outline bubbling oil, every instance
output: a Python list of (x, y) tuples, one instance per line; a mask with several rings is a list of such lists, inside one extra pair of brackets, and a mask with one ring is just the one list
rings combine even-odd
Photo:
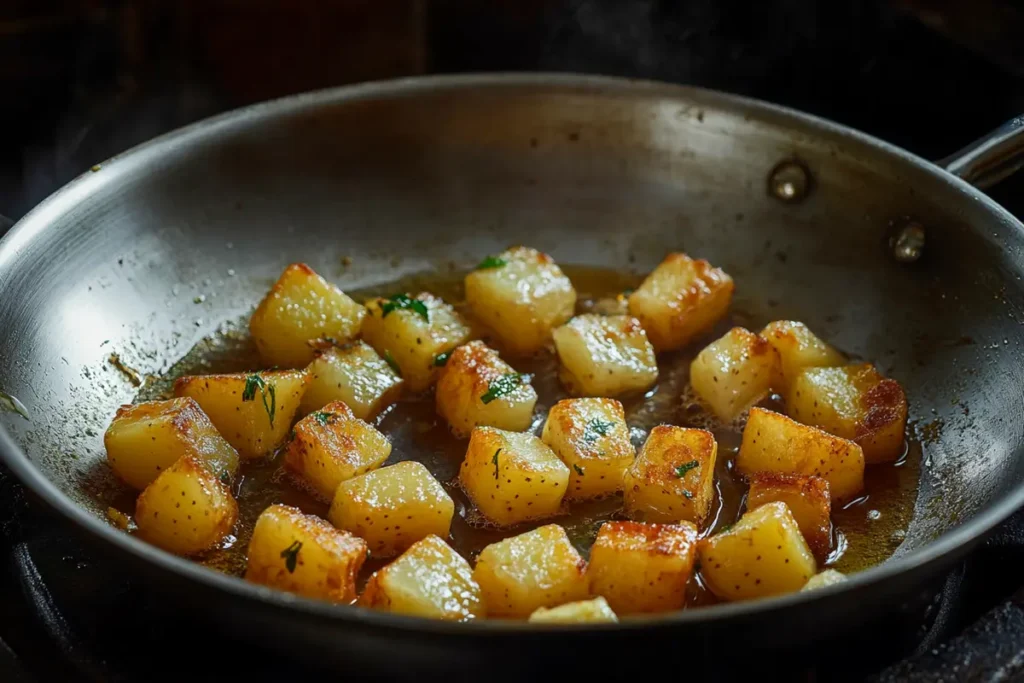
[[(549, 523), (561, 524), (578, 550), (586, 557), (602, 522), (623, 518), (621, 495), (564, 505), (559, 516), (510, 528), (498, 528), (485, 521), (458, 484), (457, 475), (468, 441), (455, 437), (437, 414), (432, 393), (405, 397), (373, 419), (372, 423), (392, 440), (393, 451), (386, 465), (413, 459), (422, 462), (441, 483), (456, 503), (449, 541), (455, 549), (472, 562), (486, 545)], [(707, 411), (689, 387), (689, 366), (697, 350), (739, 322), (758, 328), (771, 319), (750, 311), (735, 312), (703, 340), (682, 351), (660, 355), (658, 384), (644, 394), (621, 398), (634, 445), (639, 448), (650, 429), (662, 423), (711, 430), (719, 444), (714, 499), (700, 534), (705, 537), (736, 521), (743, 510), (747, 485), (732, 470), (741, 439), (743, 420), (725, 424)], [(864, 495), (832, 513), (834, 531), (833, 552), (826, 565), (848, 573), (878, 564), (893, 553), (910, 521), (916, 496), (921, 451), (919, 443), (909, 442), (905, 456), (893, 464), (867, 467)], [(246, 550), (256, 519), (268, 506), (278, 503), (295, 506), (310, 514), (325, 517), (329, 507), (283, 470), (281, 453), (262, 461), (244, 461), (235, 488), (240, 514), (234, 534), (219, 548), (195, 559), (204, 565), (240, 577), (245, 570)], [(174, 380), (183, 375), (252, 371), (263, 367), (244, 320), (224, 326), (225, 331), (198, 344), (163, 376), (146, 382), (136, 400), (150, 400), (169, 397)], [(640, 276), (607, 269), (563, 266), (578, 292), (577, 312), (622, 313), (623, 293), (639, 284)], [(464, 308), (462, 273), (424, 274), (348, 293), (359, 301), (400, 292), (430, 291), (460, 309)], [(538, 397), (532, 431), (539, 434), (548, 408), (568, 396), (558, 379), (555, 354), (547, 352), (532, 357), (507, 359), (517, 371), (531, 374)], [(707, 605), (717, 601), (698, 578), (689, 585), (689, 605)], [(388, 561), (372, 558), (363, 566), (362, 581)], [(760, 405), (780, 411), (779, 396), (768, 396)], [(131, 513), (132, 497), (126, 492), (118, 509)]]

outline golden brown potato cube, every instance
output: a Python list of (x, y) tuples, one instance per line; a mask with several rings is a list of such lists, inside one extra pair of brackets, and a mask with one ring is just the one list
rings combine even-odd
[(728, 530), (701, 541), (699, 548), (701, 573), (705, 583), (714, 595), (725, 600), (745, 600), (799, 591), (816, 572), (816, 562), (801, 533), (796, 522), (784, 502), (772, 502), (747, 512)]
[(553, 516), (559, 513), (569, 480), (569, 469), (542, 440), (531, 434), (505, 431), (487, 427), (478, 427), (472, 433), (466, 455), (460, 469), (459, 479), (462, 487), (482, 514), (491, 522), (500, 526), (510, 526), (521, 522)]
[(297, 508), (281, 505), (271, 505), (257, 519), (248, 548), (246, 580), (304, 596), (337, 602), (350, 603), (356, 599), (358, 574), (367, 556), (367, 545), (363, 540), (345, 531), (336, 529), (319, 517), (304, 514)]
[(243, 459), (259, 458), (268, 455), (278, 448), (287, 437), (310, 377), (305, 370), (288, 370), (184, 377), (177, 380), (174, 387), (176, 397), (192, 397), (200, 406), (220, 433), (238, 452)]
[(682, 253), (670, 253), (629, 297), (629, 313), (639, 320), (655, 350), (659, 352), (681, 348), (698, 336), (709, 332), (728, 310), (734, 287), (733, 280), (723, 270), (713, 267), (705, 260), (694, 260)]
[(842, 354), (819, 338), (804, 323), (792, 321), (775, 321), (768, 324), (761, 332), (761, 336), (768, 340), (778, 353), (780, 358), (779, 377), (772, 387), (783, 395), (787, 393), (789, 386), (801, 370), (808, 367), (827, 367), (843, 365), (845, 360)]
[(624, 479), (625, 512), (633, 519), (650, 522), (673, 523), (684, 519), (699, 525), (708, 513), (714, 494), (714, 473), (717, 454), (717, 444), (712, 434), (704, 430), (662, 425), (653, 428), (634, 462), (626, 471)]
[(304, 416), (332, 402), (343, 401), (358, 419), (369, 420), (396, 401), (402, 392), (403, 380), (366, 342), (358, 341), (343, 347), (331, 347), (323, 351), (307, 368), (311, 379), (302, 401), (300, 412)]
[(104, 436), (108, 463), (117, 475), (130, 486), (139, 490), (144, 489), (165, 469), (185, 455), (193, 455), (208, 464), (210, 468), (228, 483), (238, 470), (239, 454), (220, 434), (196, 402), (190, 398), (169, 399), (121, 406)]
[(401, 614), (444, 620), (464, 621), (482, 617), (486, 615), (480, 587), (474, 579), (470, 564), (437, 536), (429, 536), (414, 544), (396, 560), (372, 575), (357, 603), (370, 608)]
[(746, 503), (747, 510), (752, 510), (765, 504), (778, 501), (785, 503), (796, 521), (807, 543), (818, 561), (824, 562), (829, 553), (831, 542), (831, 501), (828, 482), (821, 477), (768, 473), (758, 473), (751, 476)]
[(288, 266), (254, 312), (250, 321), (250, 332), (266, 365), (290, 368), (303, 367), (313, 360), (314, 350), (309, 342), (322, 339), (344, 342), (358, 335), (366, 309), (306, 265), (300, 263)]
[(625, 470), (634, 462), (635, 454), (622, 405), (617, 400), (602, 398), (580, 398), (559, 401), (549, 412), (542, 433), (542, 439), (571, 471), (566, 499), (579, 500), (604, 496), (622, 490)]
[(333, 500), (337, 488), (342, 482), (379, 467), (386, 461), (391, 452), (391, 442), (374, 427), (356, 418), (345, 404), (339, 401), (324, 406), (322, 410), (312, 413), (297, 423), (285, 451), (284, 463), (286, 468), (300, 476), (316, 495), (327, 501)]
[(830, 368), (806, 368), (797, 375), (786, 398), (787, 412), (797, 421), (818, 427), (837, 436), (854, 441), (861, 447), (867, 464), (890, 462), (899, 458), (904, 452), (904, 438), (908, 409), (905, 393), (897, 381), (883, 377), (871, 363)]
[(556, 351), (560, 360), (560, 378), (570, 393), (579, 396), (602, 396), (607, 397), (646, 390), (657, 381), (658, 372), (654, 350), (637, 320), (629, 316), (606, 316), (595, 314), (585, 314), (574, 317), (567, 323), (555, 329), (553, 335)]
[(195, 456), (186, 455), (164, 470), (137, 498), (135, 518), (139, 536), (148, 542), (176, 554), (192, 555), (214, 548), (232, 530), (237, 518), (238, 508), (229, 488), (208, 465)]
[(516, 247), (505, 251), (496, 257), (488, 257), (472, 272), (465, 277), (466, 300), (475, 318), (493, 332), (500, 348), (514, 355), (528, 354), (538, 351), (548, 343), (553, 329), (570, 318), (575, 310), (576, 293), (570, 281), (548, 255), (527, 247)]
[(343, 481), (337, 488), (328, 516), (329, 521), (338, 528), (347, 530), (366, 540), (371, 552), (378, 557), (387, 557), (399, 554), (414, 543), (430, 535), (444, 538), (448, 536), (454, 509), (453, 501), (424, 465), (413, 461), (405, 461)]
[(489, 426), (511, 431), (524, 431), (530, 426), (537, 395), (530, 383), (532, 377), (517, 372), (500, 358), (498, 353), (480, 341), (474, 341), (454, 349), (442, 370), (436, 390), (437, 411), (449, 424), (455, 435), (464, 438), (477, 426)]
[(693, 389), (701, 399), (709, 405), (716, 416), (725, 421), (731, 421), (767, 394), (779, 370), (779, 357), (775, 349), (763, 338), (741, 327), (734, 327), (722, 337), (704, 348), (691, 363), (690, 378)]
[(429, 388), (435, 381), (438, 369), (443, 363), (438, 359), (470, 339), (471, 329), (455, 309), (438, 297), (426, 292), (422, 292), (413, 297), (402, 293), (386, 298), (374, 299), (366, 304), (367, 315), (362, 328), (363, 339), (368, 343), (393, 367), (397, 368), (409, 391), (419, 392)]
[(840, 572), (832, 569), (826, 569), (812, 577), (808, 581), (800, 591), (807, 591), (825, 587), (841, 583), (847, 580), (846, 576)]
[(488, 615), (494, 617), (511, 617), (526, 618), (540, 607), (551, 607), (585, 599), (590, 596), (586, 574), (586, 562), (578, 553), (561, 526), (552, 524), (488, 545), (479, 555), (473, 574), (474, 578), (481, 587)]
[(603, 596), (618, 614), (628, 614), (670, 611), (683, 608), (686, 598), (686, 588), (694, 569), (698, 532), (696, 526), (687, 522), (680, 524), (647, 524), (635, 522), (607, 522), (602, 525), (592, 548), (588, 573), (592, 593)]
[(603, 597), (597, 597), (593, 599), (569, 603), (552, 608), (541, 607), (534, 611), (527, 620), (531, 623), (567, 624), (576, 623), (617, 623), (619, 619)]
[(751, 410), (743, 432), (741, 446), (735, 461), (736, 471), (748, 478), (757, 473), (773, 473), (823, 477), (828, 481), (832, 501), (847, 502), (859, 494), (864, 484), (864, 457), (860, 447), (856, 444), (813, 427), (806, 426), (775, 412), (756, 407)]

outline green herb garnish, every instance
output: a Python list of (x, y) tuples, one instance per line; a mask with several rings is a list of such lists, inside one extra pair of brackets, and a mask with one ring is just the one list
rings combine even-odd
[(577, 475), (582, 476), (584, 476), (584, 470), (576, 464), (573, 464), (573, 468), (577, 474)]
[(231, 482), (231, 473), (226, 470), (220, 474), (219, 480), (226, 486), (230, 486)]
[(492, 459), (492, 463), (494, 464), (495, 469), (494, 476), (496, 480), (499, 479), (500, 474), (499, 469), (499, 455), (502, 449), (500, 447), (495, 453)]
[(527, 383), (531, 380), (531, 375), (513, 372), (504, 374), (492, 381), (489, 385), (488, 391), (481, 396), (481, 400), (485, 405), (497, 399), (513, 392), (522, 384)]
[(276, 411), (276, 389), (274, 384), (267, 384), (264, 380), (257, 372), (247, 376), (244, 387), (242, 397), (243, 402), (254, 400), (258, 390), (261, 395), (264, 407), (267, 413), (271, 427), (273, 428)]
[(338, 417), (336, 413), (334, 413), (323, 411), (319, 411), (312, 414), (313, 418), (322, 425), (326, 426), (332, 422)]
[(385, 317), (395, 310), (410, 310), (421, 316), (425, 321), (429, 322), (429, 311), (426, 305), (418, 299), (412, 298), (405, 294), (394, 294), (381, 304), (382, 317)]
[(693, 460), (686, 463), (680, 465), (675, 469), (675, 473), (678, 478), (682, 478), (691, 470), (698, 468), (700, 464), (698, 460)]
[(449, 359), (453, 351), (446, 351), (435, 356), (433, 364), (436, 367), (441, 367), (445, 366)]
[(384, 355), (384, 359), (394, 372), (401, 378), (401, 368), (395, 360), (389, 350), (385, 350)]
[(303, 544), (299, 541), (295, 541), (280, 553), (280, 557), (285, 559), (285, 565), (289, 573), (293, 573), (297, 565), (297, 560), (298, 554)]
[(690, 491), (684, 490), (683, 489), (682, 494), (683, 496), (688, 499), (692, 499), (693, 495)]
[(484, 259), (476, 266), (476, 270), (491, 269), (499, 268), (505, 266), (509, 262), (499, 257), (493, 256), (489, 256)]
[(613, 422), (604, 420), (599, 418), (593, 418), (587, 424), (584, 430), (583, 439), (588, 442), (593, 442), (599, 437), (607, 436), (614, 426)]

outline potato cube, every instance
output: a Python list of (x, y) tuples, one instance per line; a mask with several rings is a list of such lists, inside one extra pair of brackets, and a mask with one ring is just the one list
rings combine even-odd
[(818, 337), (804, 323), (791, 321), (775, 321), (770, 323), (761, 331), (761, 335), (775, 348), (780, 358), (780, 375), (772, 387), (783, 395), (787, 393), (789, 386), (801, 370), (808, 367), (828, 367), (841, 365), (845, 363), (843, 355)]
[(459, 478), (462, 487), (482, 514), (491, 522), (500, 526), (510, 526), (521, 522), (553, 516), (559, 513), (569, 480), (569, 469), (542, 440), (531, 434), (505, 431), (487, 427), (480, 427), (473, 430), (465, 458), (460, 468)]
[(542, 439), (570, 469), (569, 483), (566, 499), (579, 500), (609, 495), (622, 490), (625, 470), (634, 462), (635, 454), (622, 405), (617, 400), (601, 398), (580, 398), (559, 401), (549, 412), (542, 433)]
[(561, 526), (550, 524), (487, 546), (479, 555), (473, 574), (474, 578), (481, 587), (488, 615), (494, 617), (513, 617), (526, 618), (540, 607), (551, 607), (585, 599), (590, 596), (586, 574), (586, 561), (580, 556)]
[(733, 279), (722, 270), (714, 267), (704, 260), (694, 260), (682, 253), (670, 253), (629, 297), (629, 313), (639, 320), (655, 350), (659, 352), (681, 348), (698, 336), (709, 332), (728, 310), (734, 287)]
[(567, 323), (555, 329), (553, 335), (556, 351), (560, 360), (560, 378), (570, 393), (579, 396), (611, 396), (644, 391), (657, 381), (658, 371), (654, 350), (637, 320), (629, 316), (604, 316), (596, 314), (585, 314), (574, 317)]
[(287, 468), (301, 477), (317, 495), (327, 501), (332, 501), (339, 484), (345, 481), (381, 466), (391, 454), (391, 442), (374, 427), (356, 418), (345, 404), (339, 401), (324, 406), (322, 410), (312, 413), (297, 423), (285, 451), (284, 463)]
[(617, 613), (626, 614), (660, 612), (681, 609), (686, 601), (686, 587), (693, 573), (696, 555), (698, 532), (696, 526), (687, 522), (678, 525), (668, 524), (646, 524), (635, 522), (607, 522), (602, 525), (592, 548), (588, 573), (592, 593), (603, 596)]
[(430, 535), (444, 538), (448, 536), (454, 509), (454, 502), (423, 464), (412, 461), (405, 461), (343, 481), (338, 487), (327, 518), (338, 528), (347, 530), (366, 540), (371, 552), (378, 557), (388, 557), (401, 553), (414, 543)]
[(192, 397), (200, 406), (220, 433), (238, 452), (243, 459), (261, 458), (274, 452), (287, 438), (310, 377), (305, 370), (290, 370), (182, 377), (176, 381), (174, 389), (177, 397)]
[(684, 520), (700, 524), (707, 515), (714, 496), (714, 475), (718, 444), (711, 433), (704, 430), (661, 425), (652, 429), (635, 461), (626, 471), (624, 479), (625, 512), (633, 519), (651, 522), (672, 523)]
[(358, 341), (343, 347), (332, 347), (323, 351), (307, 368), (311, 379), (302, 401), (300, 413), (306, 415), (334, 401), (343, 401), (358, 419), (369, 420), (397, 400), (402, 390), (403, 380), (366, 342)]
[(211, 549), (222, 541), (232, 529), (237, 519), (238, 507), (230, 489), (207, 464), (194, 455), (186, 455), (165, 469), (137, 498), (135, 515), (138, 534), (144, 540), (173, 553), (184, 555), (192, 555)]
[(314, 350), (309, 342), (328, 338), (342, 343), (358, 335), (366, 309), (306, 265), (300, 263), (288, 266), (254, 312), (250, 320), (250, 331), (263, 360), (267, 365), (294, 368), (304, 367), (314, 359)]
[(731, 421), (767, 394), (779, 370), (779, 357), (775, 349), (763, 338), (741, 327), (734, 327), (722, 337), (704, 348), (691, 363), (690, 380), (693, 388), (699, 397), (709, 405), (716, 416), (725, 421)]
[(799, 591), (816, 572), (816, 562), (801, 533), (796, 522), (785, 503), (773, 502), (759, 507), (744, 514), (729, 530), (703, 540), (699, 547), (701, 573), (705, 583), (714, 595), (724, 600), (745, 600)]
[(617, 623), (619, 619), (603, 597), (597, 597), (593, 599), (569, 603), (552, 608), (541, 607), (534, 611), (527, 620), (531, 623), (567, 624), (576, 623)]
[(846, 576), (840, 572), (833, 569), (826, 569), (812, 577), (808, 581), (800, 591), (807, 591), (822, 588), (844, 582), (848, 579)]
[(778, 413), (757, 407), (751, 409), (743, 432), (741, 445), (735, 461), (736, 471), (748, 478), (757, 473), (773, 473), (823, 477), (828, 481), (831, 499), (838, 502), (848, 502), (858, 495), (864, 486), (864, 457), (860, 447), (853, 442), (836, 437), (821, 430), (801, 424)]
[(752, 510), (765, 504), (778, 501), (785, 503), (796, 521), (802, 534), (817, 560), (824, 562), (828, 556), (831, 544), (831, 501), (828, 482), (822, 477), (767, 473), (758, 473), (751, 476), (749, 489), (746, 501), (747, 510)]
[(297, 508), (281, 505), (271, 505), (257, 519), (248, 548), (246, 580), (304, 596), (349, 604), (356, 599), (358, 574), (367, 556), (367, 545), (363, 540), (345, 531), (336, 529), (319, 517), (304, 514)]
[(208, 464), (212, 470), (228, 482), (238, 472), (239, 454), (220, 434), (196, 402), (190, 398), (173, 399), (120, 406), (104, 437), (109, 465), (120, 478), (134, 488), (140, 490), (147, 486), (165, 469), (185, 455), (193, 455)]
[(404, 294), (372, 300), (366, 304), (367, 315), (362, 328), (363, 339), (373, 347), (390, 365), (398, 367), (409, 391), (420, 392), (430, 387), (435, 381), (439, 366), (438, 357), (467, 342), (471, 335), (471, 329), (455, 309), (441, 299), (426, 292), (421, 292), (414, 298)]
[(537, 395), (530, 383), (531, 377), (517, 372), (500, 358), (497, 352), (477, 340), (455, 349), (442, 369), (436, 391), (437, 411), (449, 424), (455, 435), (464, 438), (477, 426), (490, 426), (511, 431), (524, 431), (530, 427)]
[(871, 363), (830, 368), (806, 368), (796, 376), (786, 397), (787, 413), (797, 421), (818, 427), (837, 436), (854, 441), (861, 447), (867, 464), (872, 464), (895, 461), (904, 453), (904, 438), (908, 408), (905, 394), (901, 386), (895, 380), (884, 378)]
[(446, 620), (465, 621), (485, 616), (485, 611), (480, 587), (474, 579), (470, 564), (437, 536), (428, 536), (414, 544), (400, 557), (372, 575), (357, 604), (371, 608), (400, 614)]

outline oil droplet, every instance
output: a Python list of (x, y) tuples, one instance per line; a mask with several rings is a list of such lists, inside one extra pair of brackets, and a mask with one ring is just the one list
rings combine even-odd
[(880, 511), (876, 509), (872, 509), (867, 512), (867, 519), (873, 521), (879, 520), (882, 516)]
[(0, 390), (0, 410), (17, 413), (27, 420), (30, 420), (29, 414), (25, 405), (18, 399), (12, 395)]

